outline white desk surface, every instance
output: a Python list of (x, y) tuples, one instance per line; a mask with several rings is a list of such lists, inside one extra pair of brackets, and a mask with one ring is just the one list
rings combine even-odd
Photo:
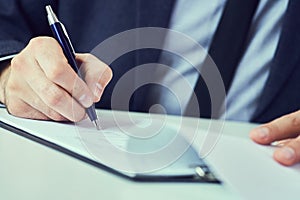
[[(207, 184), (197, 183), (142, 183), (129, 181), (99, 169), (69, 156), (0, 128), (0, 199), (7, 200), (21, 199), (26, 200), (69, 199), (75, 200), (80, 199), (132, 199), (130, 200), (139, 199), (174, 199), (172, 200), (181, 199), (240, 199), (235, 193), (228, 189), (226, 185)], [(240, 137), (248, 137), (248, 132), (254, 125), (244, 123), (226, 122), (224, 129), (224, 134), (228, 134)], [(201, 124), (208, 124), (206, 120), (201, 120)], [(242, 132), (244, 134), (237, 134)]]

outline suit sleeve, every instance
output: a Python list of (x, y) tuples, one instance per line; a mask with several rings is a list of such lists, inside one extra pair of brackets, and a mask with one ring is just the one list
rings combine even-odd
[(48, 25), (47, 18), (45, 10), (45, 6), (49, 4), (55, 9), (57, 7), (56, 1), (52, 1), (40, 0), (39, 1), (33, 0), (0, 0), (0, 58), (6, 56), (15, 54), (21, 51), (27, 44), (31, 38), (44, 35), (51, 35), (50, 29)]

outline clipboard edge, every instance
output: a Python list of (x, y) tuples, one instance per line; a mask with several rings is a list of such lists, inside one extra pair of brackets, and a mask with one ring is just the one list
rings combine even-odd
[(197, 176), (184, 176), (180, 175), (176, 176), (150, 176), (138, 174), (134, 176), (128, 176), (120, 172), (101, 163), (88, 158), (79, 154), (59, 145), (52, 142), (36, 136), (16, 127), (6, 123), (0, 120), (0, 127), (9, 131), (19, 136), (27, 139), (50, 148), (54, 150), (81, 161), (112, 174), (130, 181), (144, 183), (158, 182), (163, 183), (200, 183), (219, 184), (223, 183), (217, 179), (213, 181), (207, 180), (202, 179)]

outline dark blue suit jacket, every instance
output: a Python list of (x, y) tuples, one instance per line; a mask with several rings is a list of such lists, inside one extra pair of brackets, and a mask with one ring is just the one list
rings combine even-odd
[[(0, 0), (0, 56), (10, 55), (18, 52), (23, 49), (31, 38), (43, 35), (52, 35), (50, 31), (46, 17), (45, 6), (50, 3), (60, 19), (67, 28), (76, 51), (79, 52), (90, 52), (95, 46), (109, 37), (126, 30), (141, 27), (163, 27), (168, 28), (170, 18), (174, 4), (174, 0), (91, 0), (87, 1), (77, 0), (70, 0), (58, 1), (42, 0), (38, 1), (34, 0)], [(284, 19), (282, 32), (277, 50), (271, 65), (270, 75), (260, 98), (259, 105), (252, 119), (253, 122), (266, 122), (285, 114), (298, 110), (300, 107), (300, 58), (299, 54), (300, 40), (300, 18), (298, 14), (300, 7), (300, 1), (296, 0), (290, 0)], [(114, 74), (114, 78), (107, 88), (101, 101), (98, 106), (109, 109), (111, 105), (110, 100), (114, 85), (122, 75), (134, 66), (140, 64), (158, 61), (160, 51), (156, 50), (150, 50), (146, 52), (142, 51), (133, 52), (121, 57), (111, 64)], [(131, 101), (131, 110), (143, 111), (145, 108), (139, 106), (140, 102), (137, 98)], [(143, 91), (139, 95), (143, 96)]]

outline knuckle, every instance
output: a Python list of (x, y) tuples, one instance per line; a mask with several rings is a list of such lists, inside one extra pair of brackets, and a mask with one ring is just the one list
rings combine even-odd
[(33, 48), (38, 50), (39, 49), (50, 43), (56, 42), (54, 38), (50, 37), (43, 36), (39, 36), (39, 37), (32, 38), (29, 42), (28, 47)]
[(25, 62), (25, 58), (21, 55), (20, 54), (18, 55), (11, 60), (11, 69), (15, 71), (22, 71), (24, 68)]
[(39, 49), (43, 46), (45, 42), (44, 39), (45, 41), (44, 37), (37, 37), (33, 38), (29, 41), (28, 48), (31, 49), (35, 50)]
[(59, 79), (59, 77), (61, 77), (63, 73), (62, 74), (62, 70), (58, 69), (58, 67), (54, 67), (53, 69), (47, 72), (47, 77), (51, 80), (53, 81)]
[(46, 87), (44, 91), (46, 95), (46, 99), (45, 100), (50, 107), (55, 107), (59, 105), (64, 101), (65, 97), (64, 93), (59, 89), (53, 86), (52, 87), (50, 86), (51, 87)]
[(84, 84), (81, 84), (80, 81), (76, 81), (76, 82), (72, 88), (70, 92), (70, 95), (75, 98), (77, 99), (77, 98), (79, 99), (82, 95), (86, 95), (86, 93), (89, 97), (91, 94), (89, 94), (89, 91)]
[(59, 45), (55, 39), (51, 37), (44, 36), (40, 36), (38, 37), (32, 38), (29, 42), (26, 48), (26, 51), (37, 53), (49, 54), (49, 52), (56, 52), (61, 51), (61, 49)]
[(300, 113), (296, 112), (292, 113), (291, 113), (283, 116), (279, 118), (279, 120), (283, 120), (290, 125), (290, 127), (296, 128), (300, 128), (300, 115), (299, 115)]
[(57, 81), (58, 80), (64, 76), (66, 72), (65, 68), (62, 66), (66, 66), (67, 64), (66, 62), (62, 61), (58, 61), (55, 65), (51, 70), (47, 71), (47, 74), (46, 74), (49, 79), (53, 81)]
[(50, 107), (55, 107), (62, 103), (63, 101), (64, 96), (62, 94), (58, 94), (54, 96), (49, 96), (47, 102)]
[(293, 113), (289, 114), (286, 116), (288, 121), (290, 121), (290, 122), (293, 127), (300, 128), (300, 117), (298, 113)]
[(6, 100), (13, 99), (12, 97), (11, 99), (11, 96), (16, 95), (22, 91), (22, 90), (21, 86), (14, 81), (8, 80), (5, 86), (4, 95), (6, 96)]
[(272, 122), (271, 122), (267, 124), (266, 125), (266, 126), (270, 131), (272, 134), (269, 135), (269, 140), (273, 140), (277, 138), (275, 138), (277, 133), (280, 133), (280, 126), (274, 121)]

